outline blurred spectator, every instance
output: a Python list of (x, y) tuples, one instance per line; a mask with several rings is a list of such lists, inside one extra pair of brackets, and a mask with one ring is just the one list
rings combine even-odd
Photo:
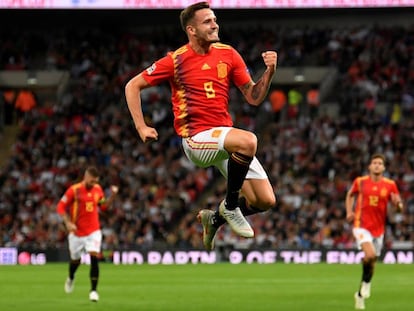
[(303, 98), (301, 93), (297, 89), (293, 88), (288, 91), (288, 112), (287, 112), (289, 119), (295, 119), (299, 116), (301, 107), (301, 105)]
[(309, 111), (309, 115), (312, 119), (318, 116), (319, 109), (320, 103), (320, 93), (318, 89), (316, 88), (312, 88), (308, 90), (306, 94), (306, 99)]
[(272, 91), (271, 90), (269, 97), (273, 113), (273, 119), (275, 122), (279, 122), (281, 118), (282, 108), (286, 105), (287, 101), (287, 99), (286, 95), (283, 90), (276, 89)]
[(14, 123), (15, 113), (15, 106), (14, 108), (15, 103), (16, 93), (12, 90), (6, 90), (2, 92), (2, 94), (4, 105), (4, 121), (5, 125), (10, 125)]
[(28, 113), (35, 107), (36, 107), (37, 103), (35, 96), (33, 92), (29, 90), (23, 89), (18, 92), (16, 96), (15, 103), (15, 108), (17, 109), (18, 113), (18, 118), (20, 119), (25, 118)]

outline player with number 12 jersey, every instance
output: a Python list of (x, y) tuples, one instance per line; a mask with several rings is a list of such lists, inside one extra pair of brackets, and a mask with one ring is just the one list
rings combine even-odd
[(390, 200), (390, 194), (393, 193), (399, 195), (399, 192), (395, 182), (389, 178), (383, 177), (379, 180), (375, 181), (368, 175), (362, 176), (355, 179), (350, 190), (350, 193), (357, 195), (355, 203), (355, 209), (354, 228), (366, 228), (375, 238), (384, 234), (386, 217), (387, 217), (387, 207)]

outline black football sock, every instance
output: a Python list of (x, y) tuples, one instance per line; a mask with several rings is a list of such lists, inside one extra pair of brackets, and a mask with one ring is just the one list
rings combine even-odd
[(98, 260), (97, 256), (90, 256), (91, 261), (90, 274), (91, 287), (91, 291), (96, 291), (99, 277), (99, 269)]
[(374, 269), (374, 262), (371, 261), (367, 262), (363, 261), (363, 272), (362, 281), (369, 283), (371, 280), (373, 275)]
[(249, 169), (250, 164), (254, 157), (250, 157), (236, 152), (231, 154), (228, 163), (228, 175), (227, 184), (226, 207), (231, 210), (234, 209), (238, 206), (239, 193), (246, 176)]
[(74, 279), (75, 275), (76, 272), (80, 264), (80, 261), (75, 261), (71, 260), (69, 264), (69, 277), (72, 281)]

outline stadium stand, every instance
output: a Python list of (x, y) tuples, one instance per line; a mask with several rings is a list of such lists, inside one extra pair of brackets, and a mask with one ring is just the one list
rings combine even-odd
[[(62, 25), (46, 33), (40, 29), (0, 29), (0, 70), (63, 70), (70, 73), (70, 80), (64, 93), (40, 98), (38, 105), (18, 120), (20, 130), (9, 159), (0, 170), (0, 245), (42, 249), (66, 247), (65, 234), (54, 209), (65, 188), (76, 179), (88, 163), (96, 163), (103, 172), (102, 184), (106, 187), (113, 183), (121, 185), (115, 212), (102, 215), (105, 250), (138, 248), (143, 249), (174, 247), (186, 249), (201, 248), (201, 226), (196, 222), (195, 213), (206, 205), (214, 209), (224, 195), (223, 181), (215, 170), (196, 169), (185, 158), (178, 139), (172, 131), (168, 88), (162, 86), (143, 95), (143, 106), (148, 119), (160, 131), (160, 141), (152, 144), (141, 144), (131, 122), (123, 96), (123, 86), (129, 78), (150, 64), (152, 60), (179, 46), (184, 39), (180, 29), (160, 25), (150, 32), (147, 27), (135, 28), (120, 25), (114, 29), (91, 27), (69, 29)], [(226, 227), (220, 229), (216, 245), (219, 249), (261, 247), (309, 249), (314, 248), (354, 248), (349, 226), (345, 220), (344, 198), (346, 190), (353, 177), (365, 170), (369, 155), (374, 152), (385, 152), (389, 161), (388, 174), (397, 180), (407, 207), (403, 218), (391, 212), (387, 229), (387, 247), (411, 247), (414, 240), (414, 160), (413, 155), (414, 63), (414, 27), (404, 24), (396, 26), (365, 24), (333, 27), (293, 25), (278, 28), (270, 22), (247, 26), (234, 23), (222, 29), (222, 41), (234, 44), (246, 58), (253, 73), (261, 68), (258, 51), (267, 48), (279, 50), (279, 68), (323, 66), (336, 68), (338, 76), (315, 115), (310, 115), (305, 102), (300, 103), (295, 114), (289, 113), (288, 105), (282, 108), (277, 124), (273, 119), (271, 104), (268, 100), (259, 108), (249, 108), (235, 89), (230, 104), (238, 126), (254, 129), (259, 133), (259, 155), (283, 200), (277, 210), (249, 218), (257, 231), (254, 239), (246, 240), (237, 237)], [(292, 82), (281, 87), (286, 93), (294, 87), (304, 94), (316, 85)]]

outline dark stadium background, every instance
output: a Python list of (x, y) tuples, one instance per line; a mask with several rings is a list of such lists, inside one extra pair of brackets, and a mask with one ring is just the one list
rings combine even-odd
[[(173, 9), (169, 10), (154, 10), (150, 9), (136, 10), (131, 9), (119, 10), (70, 9), (52, 9), (48, 10), (40, 9), (0, 9), (0, 15), (3, 29), (12, 28), (21, 28), (30, 29), (50, 27), (66, 27), (81, 28), (93, 26), (112, 27), (121, 27), (150, 26), (156, 19), (157, 25), (177, 25), (180, 10)], [(411, 23), (414, 8), (410, 7), (402, 8), (370, 8), (316, 9), (214, 9), (221, 24), (234, 23), (240, 24), (253, 22), (262, 23), (272, 22), (281, 23), (310, 24), (321, 25), (327, 24), (334, 25), (369, 24), (373, 22), (383, 25), (407, 25)], [(73, 23), (75, 19), (77, 23)]]

